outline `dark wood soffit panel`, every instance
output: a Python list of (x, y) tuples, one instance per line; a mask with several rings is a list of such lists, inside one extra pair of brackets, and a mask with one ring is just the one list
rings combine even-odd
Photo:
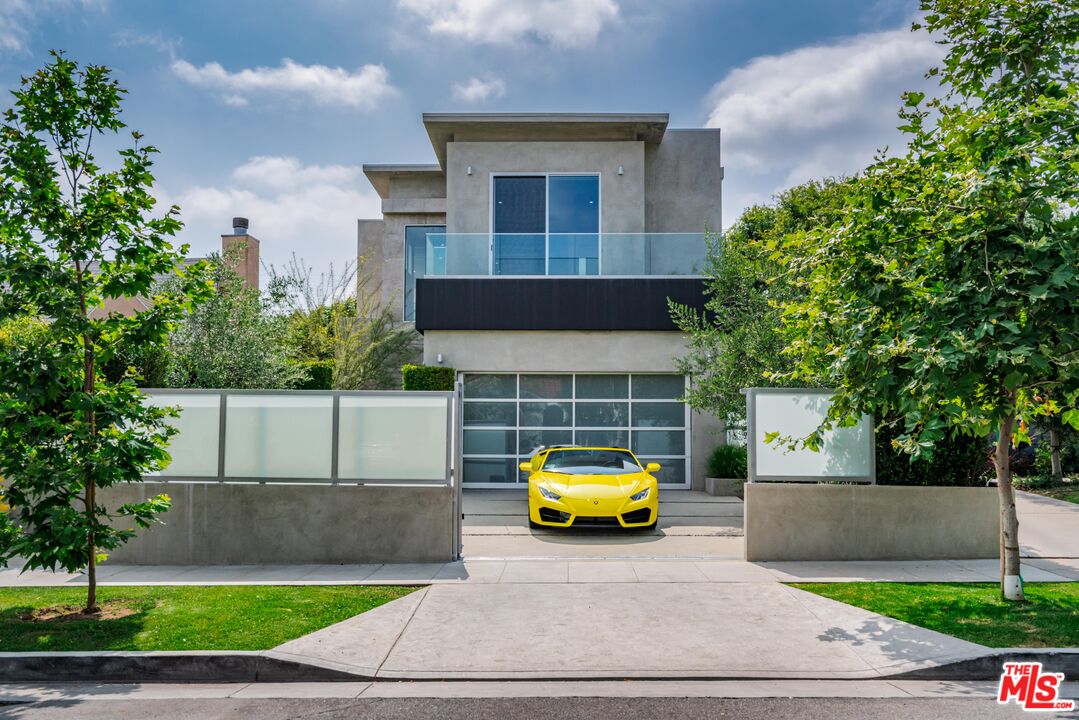
[(575, 278), (553, 277), (523, 278), (421, 278), (417, 280), (416, 328), (421, 332), (428, 330), (646, 330), (667, 331), (676, 330), (668, 311), (668, 299), (702, 310), (706, 299), (704, 294), (705, 282), (700, 278), (655, 276), (647, 278)]

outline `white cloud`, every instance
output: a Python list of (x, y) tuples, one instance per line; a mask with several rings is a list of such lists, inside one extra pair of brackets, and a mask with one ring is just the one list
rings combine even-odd
[(491, 99), (499, 98), (505, 95), (506, 89), (505, 84), (501, 79), (491, 78), (484, 80), (475, 76), (465, 83), (453, 83), (452, 92), (454, 99), (467, 103), (481, 103)]
[(810, 179), (852, 173), (865, 167), (878, 149), (901, 142), (896, 114), (902, 91), (933, 88), (922, 75), (941, 58), (944, 50), (925, 34), (901, 29), (854, 36), (829, 45), (809, 46), (778, 55), (757, 57), (728, 73), (710, 92), (707, 126), (723, 129), (723, 158), (726, 169), (724, 219), (732, 223), (751, 198), (767, 198), (775, 192)]
[(162, 201), (179, 205), (185, 226), (178, 239), (191, 245), (190, 255), (201, 256), (220, 250), (220, 235), (231, 231), (231, 219), (235, 216), (249, 217), (251, 234), (260, 239), (261, 258), (267, 263), (282, 267), (294, 251), (318, 272), (327, 270), (331, 262), (339, 271), (347, 261), (355, 262), (357, 249), (357, 218), (380, 217), (380, 200), (369, 186), (359, 167), (338, 165), (306, 165), (295, 157), (258, 156), (235, 168), (219, 185), (191, 187), (176, 194), (166, 194)]
[(61, 12), (70, 12), (73, 7), (84, 8), (103, 8), (106, 0), (0, 0), (0, 52), (18, 53), (26, 51), (30, 30), (37, 18), (46, 13)]
[(614, 0), (398, 0), (399, 5), (421, 17), (431, 33), (450, 36), (473, 42), (507, 45), (529, 38), (535, 38), (559, 48), (580, 48), (593, 44), (604, 26), (617, 20), (619, 15), (619, 4)]
[(279, 67), (259, 67), (230, 72), (217, 62), (210, 62), (198, 67), (185, 60), (177, 60), (170, 65), (174, 73), (183, 80), (194, 85), (222, 92), (222, 98), (228, 104), (235, 105), (249, 100), (251, 95), (264, 94), (299, 97), (323, 105), (335, 105), (367, 110), (377, 107), (381, 101), (397, 94), (397, 89), (390, 84), (388, 71), (383, 65), (368, 64), (354, 71), (320, 65), (303, 65), (286, 58)]
[(167, 37), (159, 31), (151, 33), (139, 32), (128, 29), (122, 29), (112, 35), (115, 46), (128, 48), (133, 47), (148, 47), (159, 52), (166, 54), (171, 58), (175, 58), (177, 51), (182, 44), (182, 38), (175, 38)]

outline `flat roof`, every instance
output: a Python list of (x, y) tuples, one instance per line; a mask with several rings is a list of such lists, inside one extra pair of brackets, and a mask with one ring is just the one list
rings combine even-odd
[(437, 164), (364, 164), (361, 169), (381, 198), (386, 199), (389, 194), (390, 179), (394, 177), (424, 175), (434, 177), (444, 177), (443, 169)]
[(423, 122), (441, 167), (445, 167), (447, 142), (456, 141), (600, 141), (633, 140), (654, 143), (660, 142), (669, 122), (668, 113), (423, 113)]

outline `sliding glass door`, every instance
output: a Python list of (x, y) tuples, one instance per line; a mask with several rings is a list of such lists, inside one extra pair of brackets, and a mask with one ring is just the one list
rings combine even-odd
[(497, 275), (599, 275), (599, 238), (600, 220), (599, 175), (513, 175), (494, 177), (492, 224), (492, 272)]

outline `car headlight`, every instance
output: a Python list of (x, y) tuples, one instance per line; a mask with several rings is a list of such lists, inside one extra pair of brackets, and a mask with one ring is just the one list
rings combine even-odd
[(648, 497), (650, 488), (646, 488), (630, 496), (630, 501), (639, 501), (644, 499)]
[(555, 501), (559, 500), (561, 496), (550, 490), (542, 486), (539, 486), (539, 491), (541, 495), (545, 498), (549, 500)]

